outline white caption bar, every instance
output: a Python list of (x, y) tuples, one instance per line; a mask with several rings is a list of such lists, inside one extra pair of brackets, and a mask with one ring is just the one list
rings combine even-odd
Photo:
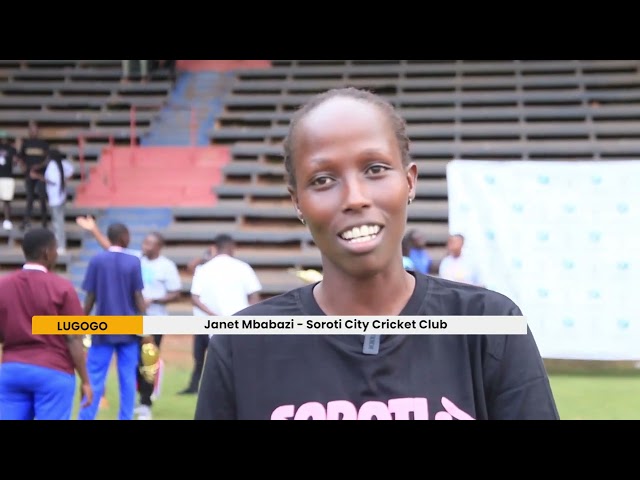
[(191, 335), (195, 334), (274, 335), (320, 335), (362, 335), (366, 334), (395, 335), (521, 335), (527, 333), (527, 322), (525, 316), (436, 316), (424, 317), (402, 316), (391, 317), (387, 316), (305, 316), (250, 317), (218, 316), (207, 317), (195, 316), (143, 316), (143, 330), (145, 335), (162, 334), (180, 334)]

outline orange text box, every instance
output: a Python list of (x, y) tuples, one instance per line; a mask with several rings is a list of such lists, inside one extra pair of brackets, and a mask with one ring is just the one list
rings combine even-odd
[(115, 334), (122, 335), (143, 335), (143, 316), (32, 316), (32, 333), (39, 335), (111, 335)]

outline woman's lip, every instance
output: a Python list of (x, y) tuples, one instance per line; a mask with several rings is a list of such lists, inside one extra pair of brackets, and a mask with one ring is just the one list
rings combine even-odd
[(338, 234), (338, 236), (342, 238), (342, 235), (349, 231), (350, 231), (356, 228), (369, 227), (378, 227), (380, 232), (384, 227), (384, 226), (380, 224), (373, 222), (371, 223), (363, 223), (342, 229)]
[(354, 241), (346, 240), (339, 236), (338, 237), (340, 241), (345, 247), (349, 252), (356, 254), (365, 254), (370, 252), (374, 250), (379, 244), (382, 236), (384, 232), (384, 228), (380, 228), (382, 229), (371, 239), (366, 241)]

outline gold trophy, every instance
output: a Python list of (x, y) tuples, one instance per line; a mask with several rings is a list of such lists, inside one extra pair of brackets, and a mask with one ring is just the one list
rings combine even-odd
[(142, 376), (146, 382), (153, 385), (160, 366), (159, 348), (154, 343), (146, 343), (141, 346), (141, 362), (142, 364), (139, 368)]

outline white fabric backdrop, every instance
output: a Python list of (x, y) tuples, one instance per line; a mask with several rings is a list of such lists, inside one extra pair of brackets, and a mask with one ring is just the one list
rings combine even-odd
[(509, 296), (521, 307), (544, 358), (594, 360), (640, 360), (640, 161), (604, 161), (570, 162), (518, 161), (514, 162), (457, 160), (449, 163), (447, 170), (450, 233), (463, 233), (466, 239), (464, 252), (476, 261), (486, 287)]

